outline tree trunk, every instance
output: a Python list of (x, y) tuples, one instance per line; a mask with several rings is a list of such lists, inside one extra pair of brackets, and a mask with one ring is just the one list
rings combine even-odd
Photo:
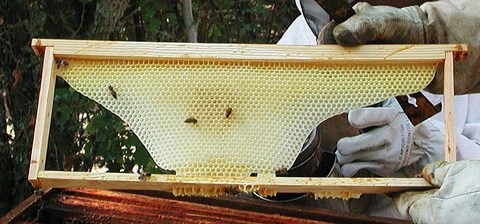
[(190, 0), (182, 0), (183, 18), (186, 31), (187, 40), (188, 42), (197, 43), (198, 28), (199, 22), (194, 20), (193, 18), (192, 5), (192, 1)]
[(129, 0), (98, 0), (97, 5), (95, 11), (94, 23), (90, 30), (89, 34), (90, 38), (100, 39), (104, 40), (108, 40), (110, 35), (114, 30), (115, 27), (124, 14), (125, 11), (129, 5)]
[(9, 211), (12, 205), (12, 189), (13, 185), (12, 172), (12, 163), (10, 143), (10, 136), (7, 132), (7, 122), (6, 124), (7, 110), (6, 105), (7, 99), (6, 92), (3, 87), (0, 90), (0, 170), (3, 172), (0, 172), (0, 195), (2, 195), (2, 200), (0, 200), (0, 218), (4, 214)]
[[(133, 23), (135, 34), (135, 41), (144, 41), (146, 40), (145, 31), (144, 21), (143, 20), (140, 13), (133, 13)], [(131, 7), (134, 9), (132, 10), (136, 10), (140, 7), (139, 4), (139, 0), (135, 0), (131, 2)]]

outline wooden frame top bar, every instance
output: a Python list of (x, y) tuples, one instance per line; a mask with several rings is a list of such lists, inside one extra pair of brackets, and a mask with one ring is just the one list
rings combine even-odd
[(56, 58), (77, 58), (100, 59), (104, 58), (115, 59), (175, 59), (230, 60), (307, 62), (361, 62), (370, 61), (381, 62), (398, 61), (413, 62), (444, 62), (446, 51), (452, 51), (460, 59), (465, 58), (468, 53), (467, 45), (461, 44), (417, 45), (364, 45), (351, 48), (347, 48), (336, 45), (317, 45), (311, 46), (259, 44), (213, 44), (191, 43), (144, 42), (112, 41), (72, 40), (47, 39), (33, 39), (31, 45), (36, 54), (43, 55), (45, 47), (54, 47)]

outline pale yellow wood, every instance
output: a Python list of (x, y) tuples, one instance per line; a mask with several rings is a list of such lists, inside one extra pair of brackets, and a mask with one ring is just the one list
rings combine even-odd
[(40, 171), (45, 169), (45, 163), (48, 140), (50, 125), (54, 91), (56, 78), (54, 72), (56, 64), (54, 57), (54, 51), (53, 47), (47, 47), (45, 50), (40, 91), (39, 96), (37, 113), (35, 127), (32, 151), (30, 163), (30, 167), (28, 179), (36, 187), (38, 187), (37, 176)]
[(127, 189), (150, 190), (172, 191), (173, 188), (198, 186), (207, 187), (218, 187), (235, 188), (239, 186), (264, 188), (281, 192), (300, 192), (345, 191), (360, 193), (378, 193), (395, 192), (409, 190), (419, 190), (432, 188), (432, 186), (422, 178), (317, 178), (295, 177), (247, 177), (243, 178), (225, 177), (190, 177), (171, 175), (157, 175), (153, 174), (148, 180), (140, 180), (138, 174), (115, 173), (96, 173), (53, 171), (41, 171), (39, 174), (39, 179), (43, 187), (80, 188), (113, 189)]
[(454, 60), (454, 53), (449, 51), (445, 53), (446, 57), (444, 67), (444, 109), (445, 135), (445, 161), (452, 162), (456, 161), (456, 148), (455, 137), (454, 114)]
[(440, 45), (366, 45), (350, 48), (332, 45), (299, 46), (255, 44), (218, 44), (184, 43), (144, 42), (108, 41), (73, 40), (41, 39), (33, 39), (32, 46), (37, 53), (42, 52), (42, 46), (54, 46), (56, 58), (81, 58), (98, 59), (102, 58), (119, 59), (196, 59), (219, 60), (239, 60), (266, 61), (311, 62), (320, 63), (331, 62), (342, 63), (363, 62), (368, 61), (377, 63), (394, 61), (399, 62), (403, 61), (416, 63), (437, 62), (443, 62), (445, 55), (445, 51), (455, 51), (460, 55), (467, 51), (467, 45)]
[(175, 187), (216, 187), (257, 186), (282, 192), (311, 192), (334, 191), (348, 191), (356, 193), (381, 193), (398, 191), (428, 189), (432, 186), (421, 178), (303, 178), (285, 177), (269, 178), (263, 177), (233, 178), (185, 177), (170, 175), (154, 175), (149, 179), (145, 181), (138, 179), (138, 175), (132, 174), (110, 173), (104, 174), (56, 171), (44, 171), (55, 82), (55, 59), (68, 58), (109, 59), (187, 59), (210, 60), (245, 60), (259, 62), (280, 61), (284, 62), (341, 63), (369, 62), (374, 63), (390, 62), (401, 63), (429, 63), (434, 62), (445, 63), (445, 99), (446, 139), (446, 161), (455, 161), (455, 145), (453, 119), (453, 59), (463, 59), (467, 51), (467, 45), (366, 45), (353, 48), (346, 48), (334, 45), (310, 46), (291, 46), (244, 44), (210, 44), (123, 42), (71, 40), (34, 39), (31, 46), (37, 54), (44, 55), (43, 73), (31, 161), (29, 179), (35, 187), (80, 187), (106, 189), (138, 189), (171, 191)]

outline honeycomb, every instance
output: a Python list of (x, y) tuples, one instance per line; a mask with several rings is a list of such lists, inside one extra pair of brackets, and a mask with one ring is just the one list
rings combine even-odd
[(175, 170), (177, 175), (221, 177), (245, 177), (255, 173), (261, 176), (275, 176), (275, 171), (288, 168), (292, 165), (305, 139), (313, 128), (327, 118), (346, 111), (375, 103), (392, 96), (416, 92), (424, 88), (433, 77), (437, 64), (389, 64), (385, 63), (371, 64), (324, 63), (276, 61), (270, 62), (235, 60), (230, 61), (191, 59), (126, 60), (114, 59), (68, 59), (68, 66), (62, 67), (56, 72), (77, 91), (99, 103), (128, 123), (147, 149), (157, 164), (164, 169)]

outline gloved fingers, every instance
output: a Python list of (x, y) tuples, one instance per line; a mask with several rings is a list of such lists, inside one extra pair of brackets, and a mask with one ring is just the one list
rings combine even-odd
[(333, 30), (337, 24), (336, 22), (332, 20), (325, 25), (320, 32), (317, 39), (317, 44), (321, 45), (326, 44), (337, 44), (333, 35)]
[[(368, 22), (361, 20), (362, 21), (352, 20), (355, 22), (350, 22), (349, 20), (345, 21), (353, 24), (339, 25), (334, 28), (332, 32), (336, 43), (343, 46), (351, 47), (360, 45), (368, 43), (370, 39), (374, 39), (373, 32), (364, 32), (367, 34), (358, 35), (352, 27), (356, 27), (360, 26), (364, 29), (372, 31), (372, 28), (368, 27)], [(354, 15), (349, 19), (354, 19), (359, 16)]]
[(340, 170), (341, 174), (345, 177), (350, 177), (354, 176), (357, 172), (361, 170), (365, 170), (369, 171), (378, 175), (384, 175), (384, 173), (382, 173), (383, 168), (383, 164), (372, 162), (357, 162), (353, 163), (349, 163), (342, 166), (341, 166)]
[(337, 43), (344, 46), (355, 46), (363, 44), (376, 43), (421, 43), (425, 42), (423, 32), (423, 24), (417, 19), (418, 15), (412, 14), (411, 10), (404, 10), (387, 6), (371, 6), (369, 7), (357, 7), (359, 9), (356, 14), (344, 22), (336, 26), (333, 32), (334, 37)]
[[(445, 161), (437, 161), (439, 162), (434, 162), (426, 165), (422, 170), (422, 175), (424, 178), (426, 180), (434, 186), (439, 187), (442, 185), (445, 180), (445, 178), (453, 163), (449, 163)], [(456, 162), (459, 163), (460, 165), (460, 162)]]
[(435, 126), (430, 120), (426, 120), (422, 122), (415, 127), (415, 131), (414, 136), (415, 134), (416, 138), (428, 140), (436, 135), (444, 136), (440, 129), (436, 127)]
[[(374, 29), (369, 26), (371, 26), (369, 22), (362, 14), (372, 8), (368, 3), (357, 3), (353, 8), (355, 11), (357, 13), (344, 22), (335, 27), (336, 28), (332, 30), (332, 34), (335, 38), (335, 42), (343, 46), (355, 46), (368, 43), (370, 40), (374, 39), (373, 33)], [(362, 31), (359, 36), (357, 29)], [(363, 30), (371, 30), (368, 32)]]
[[(332, 20), (326, 24), (322, 29), (319, 34), (317, 40), (317, 44), (321, 45), (324, 44), (337, 44), (333, 34), (333, 31), (337, 24), (334, 20)], [(353, 6), (354, 11), (357, 12), (367, 7), (371, 7), (372, 6), (368, 3), (364, 2), (359, 2)]]
[(336, 151), (337, 159), (339, 164), (342, 165), (354, 162), (372, 162), (385, 164), (386, 163), (392, 163), (390, 162), (394, 160), (390, 157), (389, 149), (390, 149), (388, 145), (383, 145), (375, 148), (371, 148), (367, 150), (354, 152), (350, 154), (346, 155), (342, 154), (342, 152), (338, 150), (338, 146), (337, 149), (337, 153)]
[(480, 186), (478, 181), (480, 177), (478, 170), (480, 170), (480, 161), (476, 160), (466, 160), (452, 163), (444, 162), (436, 162), (425, 166), (423, 174), (428, 181), (440, 188), (422, 192), (407, 192), (393, 198), (393, 203), (402, 214), (410, 217), (414, 223), (476, 223), (480, 218), (480, 207), (478, 202), (480, 201)]
[(403, 111), (403, 109), (400, 105), (398, 101), (395, 97), (392, 97), (387, 99), (382, 102), (381, 101), (381, 106), (384, 107), (390, 107), (395, 108), (398, 112)]
[(362, 10), (369, 7), (372, 7), (369, 3), (365, 2), (359, 2), (357, 3), (352, 7), (356, 13), (357, 13)]
[(350, 124), (354, 127), (358, 129), (364, 129), (362, 128), (372, 127), (390, 124), (394, 119), (398, 113), (397, 110), (391, 107), (365, 107), (367, 108), (362, 108), (350, 111), (348, 114), (348, 119)]
[(391, 136), (391, 131), (388, 127), (384, 126), (372, 130), (366, 133), (357, 136), (349, 137), (345, 137), (341, 139), (337, 142), (337, 153), (343, 156), (350, 156), (349, 161), (353, 161), (364, 157), (361, 155), (367, 152), (371, 152), (382, 153), (378, 151), (389, 147), (392, 141)]
[(434, 216), (431, 213), (431, 208), (432, 198), (434, 193), (438, 191), (437, 189), (433, 189), (428, 191), (416, 192), (415, 191), (402, 193), (393, 197), (393, 203), (401, 215), (406, 217), (410, 217), (414, 223), (435, 223), (433, 219)]

